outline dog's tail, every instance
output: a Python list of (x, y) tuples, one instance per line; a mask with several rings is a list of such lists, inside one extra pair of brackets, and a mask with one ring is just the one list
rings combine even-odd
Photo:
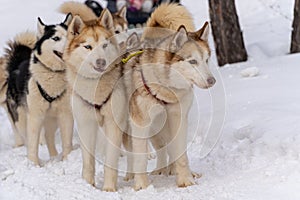
[(60, 6), (59, 11), (60, 12), (64, 14), (72, 13), (70, 14), (74, 15), (72, 16), (79, 15), (81, 19), (85, 22), (86, 22), (90, 21), (95, 20), (98, 18), (94, 12), (86, 5), (80, 2), (70, 1), (64, 3)]
[(184, 25), (187, 31), (195, 31), (194, 21), (192, 16), (190, 12), (183, 6), (175, 3), (167, 4), (169, 3), (164, 3), (157, 7), (151, 15), (147, 22), (147, 27), (154, 27), (171, 29), (172, 30), (177, 31), (180, 26)]
[(24, 61), (25, 60), (29, 60), (31, 56), (32, 51), (34, 48), (37, 41), (37, 37), (35, 33), (34, 32), (26, 31), (15, 36), (15, 38), (7, 43), (8, 47), (5, 50), (5, 57), (2, 59), (6, 59), (3, 61), (6, 61), (7, 70), (9, 73), (13, 71), (18, 69), (20, 63)]

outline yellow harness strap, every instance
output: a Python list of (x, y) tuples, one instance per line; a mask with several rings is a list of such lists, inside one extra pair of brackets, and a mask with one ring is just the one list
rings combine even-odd
[(131, 54), (126, 58), (124, 58), (122, 59), (122, 63), (126, 64), (124, 63), (126, 63), (132, 58), (143, 53), (145, 51), (142, 50), (140, 51), (138, 51)]

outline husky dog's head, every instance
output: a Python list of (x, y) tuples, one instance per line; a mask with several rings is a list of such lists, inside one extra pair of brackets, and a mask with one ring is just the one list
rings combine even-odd
[(53, 66), (53, 70), (59, 70), (64, 69), (64, 63), (62, 59), (62, 57), (65, 46), (67, 39), (67, 29), (69, 25), (72, 20), (72, 15), (68, 14), (63, 22), (59, 24), (55, 25), (45, 25), (39, 17), (38, 19), (37, 28), (38, 32), (37, 35), (38, 39), (34, 49), (35, 60), (36, 59), (40, 61), (44, 64), (52, 68)]
[(128, 24), (126, 16), (127, 12), (127, 7), (125, 6), (123, 6), (119, 11), (113, 14), (113, 18), (114, 24), (115, 34), (118, 34), (123, 32), (127, 32), (128, 28)]
[(69, 27), (68, 32), (68, 39), (64, 55), (64, 59), (69, 66), (82, 76), (89, 78), (99, 78), (108, 65), (112, 62), (118, 57), (119, 51), (118, 46), (116, 40), (112, 37), (114, 34), (114, 28), (113, 19), (111, 14), (108, 9), (104, 9), (101, 16), (97, 20), (93, 20), (89, 22), (83, 22), (79, 16), (75, 16)]
[(208, 43), (208, 39), (209, 29), (207, 21), (202, 28), (195, 32), (187, 32), (184, 26), (181, 26), (178, 30), (174, 35), (169, 46), (169, 51), (175, 54), (171, 62), (171, 67), (180, 73), (190, 84), (194, 84), (201, 88), (206, 89), (213, 86), (216, 81), (209, 69), (208, 64), (210, 56), (210, 49)]

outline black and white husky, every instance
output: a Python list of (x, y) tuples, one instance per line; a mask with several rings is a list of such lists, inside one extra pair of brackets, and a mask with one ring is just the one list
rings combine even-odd
[(63, 157), (64, 159), (72, 149), (73, 119), (70, 104), (70, 97), (65, 76), (65, 65), (62, 59), (62, 53), (65, 47), (68, 26), (72, 19), (72, 15), (68, 15), (62, 23), (55, 25), (45, 25), (39, 17), (38, 20), (38, 30), (37, 35), (29, 32), (19, 34), (14, 40), (9, 42), (5, 57), (2, 63), (2, 67), (7, 76), (3, 77), (6, 81), (3, 90), (6, 91), (3, 104), (6, 109), (13, 125), (16, 138), (16, 146), (21, 145), (25, 142), (27, 144), (28, 158), (39, 166), (38, 151), (39, 140), (41, 129), (45, 128), (45, 137), (50, 156), (57, 156), (57, 151), (55, 145), (55, 132), (59, 126), (62, 137)]

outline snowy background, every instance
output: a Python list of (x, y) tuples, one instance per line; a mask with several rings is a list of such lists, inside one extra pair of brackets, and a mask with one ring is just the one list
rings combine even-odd
[[(203, 144), (203, 136), (207, 130), (211, 120), (220, 114), (217, 109), (212, 109), (210, 95), (214, 96), (214, 88), (210, 91), (196, 90), (197, 98), (190, 115), (192, 130), (197, 130), (196, 135), (188, 150), (191, 168), (195, 171), (204, 175), (196, 180), (198, 184), (187, 188), (176, 188), (175, 177), (150, 176), (151, 184), (146, 190), (136, 192), (131, 188), (132, 182), (127, 183), (122, 180), (123, 172), (119, 176), (119, 190), (115, 193), (108, 193), (100, 191), (103, 181), (103, 167), (98, 164), (96, 173), (97, 188), (92, 187), (81, 179), (81, 153), (79, 149), (74, 150), (66, 161), (50, 160), (45, 146), (40, 146), (40, 156), (45, 162), (45, 166), (38, 168), (27, 161), (25, 147), (13, 148), (13, 137), (9, 123), (4, 112), (0, 109), (0, 199), (102, 199), (166, 199), (245, 200), (300, 200), (300, 88), (298, 83), (300, 74), (300, 55), (288, 55), (290, 43), (291, 27), (293, 15), (293, 0), (236, 0), (237, 8), (244, 37), (249, 56), (249, 62), (217, 68), (215, 56), (212, 57), (211, 67), (218, 78), (218, 87), (223, 86), (226, 97), (226, 116), (219, 141), (210, 154), (204, 157), (201, 148)], [(0, 40), (1, 54), (6, 41), (12, 38), (17, 33), (28, 29), (35, 30), (38, 15), (48, 24), (62, 21), (65, 17), (55, 12), (62, 0), (41, 1), (35, 0), (1, 0), (0, 14), (1, 34)], [(193, 14), (198, 28), (208, 19), (208, 7), (207, 0), (182, 0), (183, 4), (189, 8)], [(250, 77), (244, 77), (252, 73), (258, 76)], [(75, 138), (74, 143), (79, 143)], [(198, 129), (192, 129), (195, 125)]]

